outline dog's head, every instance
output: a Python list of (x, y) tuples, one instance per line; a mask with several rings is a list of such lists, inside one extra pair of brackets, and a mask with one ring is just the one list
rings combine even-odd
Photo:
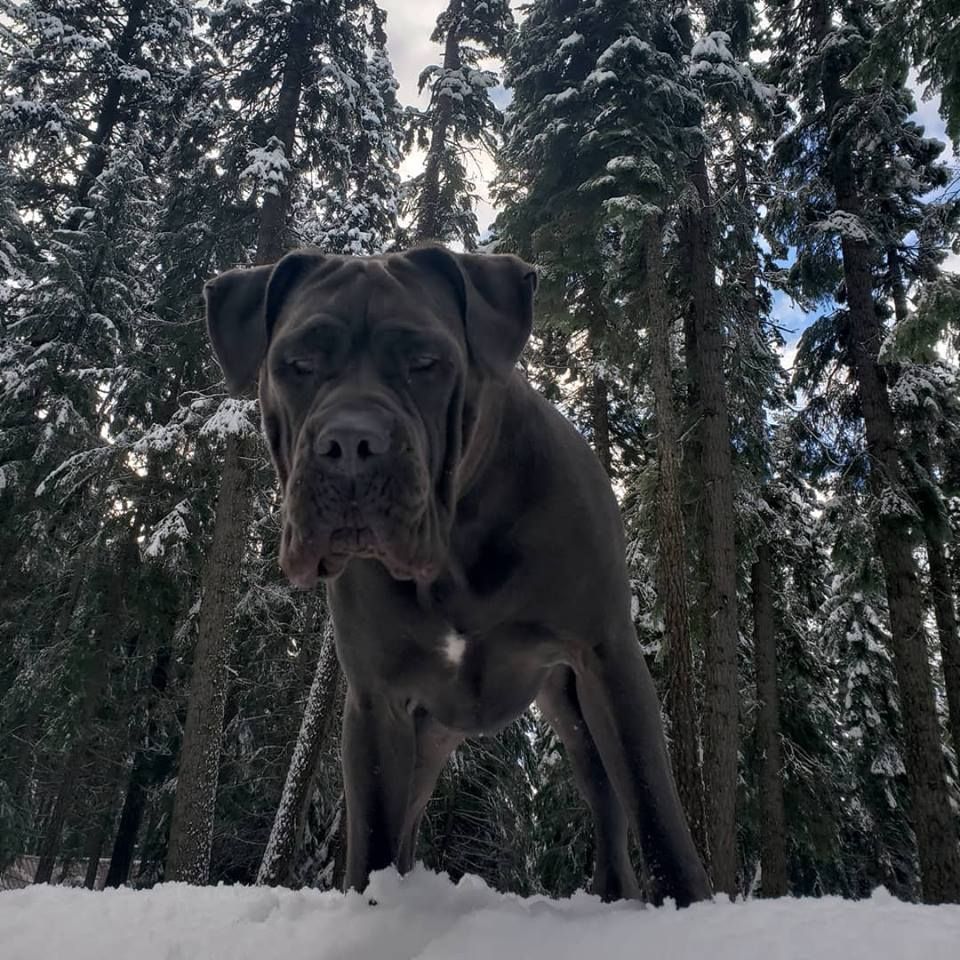
[(443, 567), (457, 497), (458, 466), (477, 426), (474, 399), (485, 381), (504, 381), (510, 374), (531, 330), (535, 270), (512, 255), (458, 255), (437, 246), (370, 258), (325, 255), (312, 249), (290, 253), (275, 265), (228, 271), (205, 285), (208, 331), (231, 392), (244, 392), (258, 376), (264, 430), (283, 491), (284, 517), (280, 562), (290, 580), (303, 587), (340, 573), (352, 557), (375, 557), (398, 579), (431, 580)]

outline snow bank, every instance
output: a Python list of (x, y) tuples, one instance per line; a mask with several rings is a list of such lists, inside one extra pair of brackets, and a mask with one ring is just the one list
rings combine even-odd
[(870, 901), (852, 902), (835, 898), (703, 904), (684, 910), (643, 908), (635, 904), (605, 905), (584, 893), (566, 901), (498, 895), (474, 877), (453, 885), (445, 878), (419, 869), (404, 879), (389, 871), (376, 875), (366, 896), (238, 887), (198, 888), (169, 883), (147, 891), (116, 890), (100, 894), (55, 886), (0, 893), (0, 955), (6, 960), (135, 958), (139, 960), (270, 960), (506, 960), (662, 960), (913, 960), (956, 960), (960, 950), (960, 906), (933, 907), (905, 904), (879, 890)]

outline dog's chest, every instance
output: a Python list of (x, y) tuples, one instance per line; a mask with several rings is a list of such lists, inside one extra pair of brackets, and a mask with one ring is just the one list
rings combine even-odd
[(505, 623), (481, 632), (463, 631), (447, 623), (442, 623), (418, 638), (422, 668), (409, 673), (405, 679), (411, 705), (425, 709), (446, 726), (468, 733), (494, 732), (520, 715), (535, 698), (550, 665), (556, 658), (556, 645), (533, 624)]

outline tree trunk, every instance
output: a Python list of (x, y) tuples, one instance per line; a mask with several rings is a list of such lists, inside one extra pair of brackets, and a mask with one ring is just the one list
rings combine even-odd
[(609, 408), (608, 389), (606, 381), (600, 373), (594, 371), (591, 376), (590, 397), (590, 411), (593, 445), (595, 453), (608, 476), (611, 474), (612, 462), (609, 422)]
[[(49, 883), (52, 879), (54, 866), (59, 852), (63, 829), (81, 770), (87, 758), (91, 741), (94, 718), (109, 679), (110, 644), (116, 637), (115, 629), (123, 601), (119, 578), (115, 578), (108, 603), (92, 656), (77, 724), (78, 732), (69, 751), (64, 769), (61, 774), (55, 802), (44, 832), (34, 883)], [(65, 630), (73, 610), (57, 625)]]
[(658, 562), (657, 570), (658, 594), (664, 611), (668, 681), (666, 704), (671, 724), (670, 752), (679, 794), (697, 847), (705, 859), (707, 854), (704, 821), (704, 802), (697, 721), (692, 656), (687, 617), (686, 555), (683, 515), (681, 507), (677, 433), (672, 371), (671, 323), (665, 294), (661, 231), (658, 216), (650, 215), (644, 225), (646, 315), (651, 351), (651, 375), (657, 427), (658, 489), (657, 508)]
[(760, 543), (757, 548), (757, 559), (752, 568), (751, 578), (753, 599), (754, 653), (758, 702), (759, 706), (756, 725), (757, 746), (760, 754), (760, 818), (762, 879), (761, 890), (764, 897), (786, 896), (788, 890), (780, 710), (777, 673), (776, 631), (773, 599), (772, 570), (769, 543)]
[[(226, 667), (232, 614), (236, 604), (248, 523), (252, 507), (245, 459), (247, 443), (232, 435), (226, 444), (213, 541), (205, 562), (197, 641), (168, 850), (165, 879), (202, 884), (207, 883), (222, 741), (226, 690)], [(273, 135), (282, 142), (287, 158), (292, 154), (304, 79), (309, 63), (311, 24), (308, 8), (302, 4), (293, 11), (288, 29), (288, 51), (278, 98)], [(284, 231), (290, 199), (290, 183), (285, 183), (279, 195), (267, 194), (263, 201), (255, 261), (264, 265), (276, 261), (283, 253)]]
[(86, 862), (86, 868), (84, 882), (84, 887), (89, 890), (95, 890), (99, 872), (100, 858), (108, 829), (108, 823), (101, 817), (99, 823), (91, 829), (84, 854)]
[(136, 844), (145, 804), (147, 785), (158, 781), (169, 764), (162, 764), (150, 753), (151, 745), (156, 733), (154, 717), (157, 697), (167, 688), (170, 650), (162, 647), (157, 653), (151, 674), (149, 698), (146, 707), (147, 719), (144, 734), (145, 744), (134, 754), (104, 887), (119, 887), (127, 882), (134, 855)]
[[(422, 189), (416, 217), (414, 240), (419, 243), (434, 240), (445, 240), (447, 232), (444, 228), (445, 215), (442, 209), (440, 176), (443, 158), (447, 148), (447, 135), (453, 112), (453, 105), (451, 97), (441, 97), (438, 103), (430, 134), (430, 146), (425, 160)], [(459, 44), (462, 15), (462, 0), (451, 0), (448, 8), (450, 15), (450, 25), (445, 38), (443, 71), (458, 70), (462, 67)]]
[(954, 585), (950, 576), (944, 542), (938, 531), (928, 531), (926, 540), (931, 592), (939, 638), (944, 679), (949, 715), (951, 737), (955, 754), (960, 758), (960, 644), (954, 595)]
[[(960, 758), (960, 642), (955, 605), (954, 589), (946, 554), (946, 542), (938, 522), (925, 522), (925, 537), (929, 574), (931, 599), (937, 625), (949, 718), (949, 728), (955, 754)], [(899, 254), (895, 246), (887, 249), (887, 260), (897, 323), (904, 324), (909, 318), (906, 294)], [(933, 479), (933, 466), (928, 438), (924, 432), (919, 438), (918, 463)]]
[(232, 617), (237, 598), (251, 505), (248, 472), (243, 462), (240, 439), (235, 434), (227, 437), (212, 543), (205, 562), (201, 603), (184, 734), (181, 749), (176, 793), (171, 822), (165, 879), (201, 884), (207, 882), (219, 770), (227, 686), (227, 661)]
[(687, 211), (682, 225), (683, 263), (691, 288), (695, 394), (698, 400), (700, 460), (702, 483), (703, 566), (706, 584), (704, 600), (704, 674), (703, 739), (705, 806), (711, 875), (715, 889), (733, 895), (736, 891), (736, 794), (738, 753), (737, 612), (735, 528), (732, 467), (727, 403), (724, 379), (724, 341), (716, 288), (710, 189), (704, 153), (691, 166), (690, 176), (699, 208)]
[(132, 765), (107, 874), (103, 888), (121, 887), (128, 880), (145, 803), (144, 781), (146, 777), (147, 757), (143, 751), (137, 751)]
[[(917, 838), (924, 900), (931, 903), (960, 901), (960, 856), (946, 782), (923, 619), (923, 608), (918, 571), (912, 548), (896, 519), (880, 513), (874, 527), (885, 576), (895, 666), (902, 709), (906, 768), (910, 786), (912, 825)], [(882, 333), (875, 312), (868, 246), (844, 236), (842, 243), (854, 358), (871, 464), (871, 484), (878, 501), (887, 490), (903, 490), (895, 425), (878, 359)], [(860, 211), (842, 173), (834, 171), (839, 209), (856, 214)]]
[(315, 785), (318, 762), (331, 730), (341, 676), (333, 638), (332, 623), (326, 613), (324, 628), (324, 640), (304, 710), (303, 718), (279, 805), (257, 877), (258, 885), (291, 885), (297, 852), (302, 842), (307, 817)]
[[(904, 535), (900, 518), (881, 511), (876, 517), (874, 529), (886, 583), (893, 653), (903, 720), (905, 766), (909, 782), (911, 804), (910, 819), (916, 836), (924, 901), (932, 903), (960, 901), (960, 857), (956, 823), (950, 805), (923, 620), (924, 612), (918, 570), (911, 543)], [(904, 496), (896, 428), (882, 368), (878, 360), (883, 331), (875, 309), (871, 250), (867, 243), (846, 234), (841, 237), (852, 352), (871, 466), (870, 483), (878, 503), (889, 490)], [(829, 166), (838, 209), (861, 218), (864, 208), (854, 176), (854, 161), (843, 142), (834, 144)], [(828, 120), (845, 103), (839, 75), (826, 70), (820, 79)], [(822, 39), (827, 35), (829, 20), (825, 4), (817, 5), (813, 30)]]
[(54, 868), (60, 848), (61, 839), (69, 804), (72, 800), (75, 786), (84, 752), (78, 742), (71, 750), (64, 770), (61, 775), (56, 798), (49, 818), (46, 825), (39, 853), (39, 859), (33, 882), (37, 884), (51, 882)]

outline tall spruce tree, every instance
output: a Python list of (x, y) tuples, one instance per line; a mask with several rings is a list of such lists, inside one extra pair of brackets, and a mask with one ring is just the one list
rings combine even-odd
[[(949, 802), (924, 624), (924, 606), (915, 548), (918, 515), (905, 486), (898, 431), (888, 392), (890, 374), (880, 353), (884, 337), (884, 316), (875, 273), (885, 250), (884, 240), (903, 228), (892, 217), (891, 193), (908, 191), (918, 198), (942, 177), (921, 134), (909, 120), (913, 99), (903, 84), (904, 69), (898, 81), (859, 81), (856, 68), (868, 57), (878, 24), (867, 4), (835, 5), (825, 0), (797, 5), (775, 5), (772, 10), (779, 74), (785, 87), (797, 97), (799, 114), (794, 128), (778, 142), (777, 161), (788, 186), (797, 190), (795, 198), (784, 200), (779, 210), (785, 236), (798, 245), (800, 256), (796, 270), (821, 297), (833, 292), (843, 299), (841, 308), (815, 327), (824, 368), (835, 360), (850, 372), (856, 387), (856, 415), (861, 418), (866, 441), (854, 459), (871, 488), (870, 517), (885, 576), (892, 648), (903, 714), (903, 756), (910, 783), (910, 817), (917, 840), (924, 899), (933, 902), (960, 899), (960, 850), (955, 842), (956, 827)], [(799, 50), (803, 55), (801, 70), (792, 66)]]
[(417, 241), (434, 240), (461, 243), (467, 250), (475, 249), (479, 236), (475, 210), (475, 187), (468, 168), (473, 150), (493, 152), (502, 117), (489, 92), (497, 83), (496, 74), (480, 66), (483, 59), (503, 57), (514, 33), (514, 21), (509, 0), (451, 0), (438, 18), (431, 40), (443, 45), (443, 63), (426, 67), (419, 76), (419, 90), (429, 90), (429, 106), (422, 112), (412, 112), (409, 130), (409, 142), (426, 151), (423, 172), (406, 185), (407, 203), (413, 218), (412, 237)]

